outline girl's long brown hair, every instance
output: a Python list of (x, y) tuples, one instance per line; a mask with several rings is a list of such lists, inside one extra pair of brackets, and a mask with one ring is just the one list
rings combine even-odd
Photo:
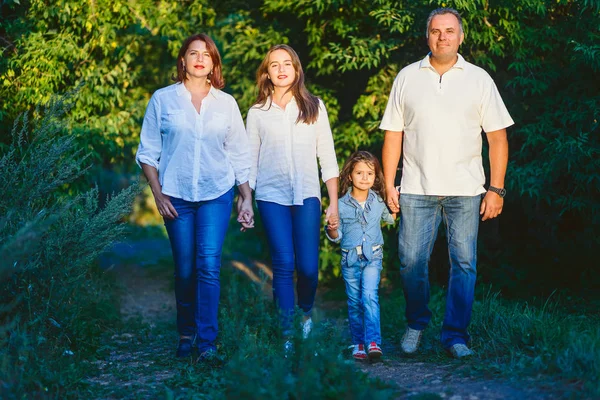
[(212, 72), (209, 74), (208, 78), (212, 86), (217, 89), (221, 89), (226, 85), (222, 73), (222, 61), (217, 47), (214, 41), (207, 35), (203, 33), (199, 33), (191, 36), (184, 40), (177, 57), (177, 75), (172, 77), (175, 82), (185, 82), (187, 79), (186, 71), (183, 65), (183, 61), (186, 53), (191, 43), (197, 40), (204, 42), (212, 60), (213, 64)]
[(299, 114), (295, 123), (301, 123), (311, 124), (316, 122), (319, 114), (319, 99), (308, 91), (305, 86), (303, 70), (298, 55), (290, 46), (283, 44), (279, 44), (271, 47), (264, 58), (257, 71), (256, 77), (258, 90), (258, 95), (255, 104), (260, 106), (264, 106), (274, 91), (274, 85), (268, 78), (268, 70), (270, 54), (277, 50), (285, 50), (291, 57), (293, 66), (296, 72), (295, 79), (291, 87), (288, 91), (291, 91), (299, 108)]
[(386, 194), (383, 174), (381, 165), (378, 159), (374, 155), (367, 151), (356, 151), (347, 159), (340, 174), (339, 197), (345, 195), (352, 185), (351, 176), (355, 166), (358, 162), (363, 162), (374, 169), (375, 175), (375, 180), (372, 189), (375, 192), (386, 202)]

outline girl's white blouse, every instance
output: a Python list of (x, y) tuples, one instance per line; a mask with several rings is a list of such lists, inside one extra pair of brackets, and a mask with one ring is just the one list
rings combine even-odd
[(249, 110), (246, 124), (250, 146), (251, 164), (249, 178), (250, 187), (255, 190), (255, 200), (269, 201), (283, 205), (302, 205), (304, 199), (312, 197), (321, 198), (321, 194), (317, 161), (321, 168), (321, 177), (324, 182), (340, 175), (334, 148), (333, 138), (325, 106), (319, 99), (319, 116), (314, 124), (296, 123), (299, 111), (296, 101), (293, 97), (284, 110), (269, 99), (263, 107), (255, 106)]

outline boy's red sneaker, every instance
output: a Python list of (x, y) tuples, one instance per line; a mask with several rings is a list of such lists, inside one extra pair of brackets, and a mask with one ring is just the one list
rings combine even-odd
[(378, 360), (382, 355), (382, 351), (381, 349), (376, 342), (371, 342), (368, 347), (368, 358), (371, 360)]

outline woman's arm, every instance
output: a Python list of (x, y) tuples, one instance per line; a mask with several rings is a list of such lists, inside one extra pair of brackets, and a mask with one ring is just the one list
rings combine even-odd
[(170, 202), (170, 198), (162, 193), (160, 184), (158, 178), (158, 173), (155, 167), (151, 166), (147, 164), (141, 163), (142, 170), (148, 181), (155, 200), (156, 205), (160, 215), (167, 219), (174, 219), (178, 217), (178, 213)]

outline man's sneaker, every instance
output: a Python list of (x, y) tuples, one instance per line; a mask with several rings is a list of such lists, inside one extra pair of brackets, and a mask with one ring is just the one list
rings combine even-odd
[(451, 346), (448, 350), (453, 357), (457, 359), (462, 359), (460, 358), (468, 357), (474, 355), (474, 352), (470, 349), (464, 344), (460, 343), (458, 343)]
[(367, 354), (365, 351), (364, 344), (355, 344), (348, 347), (352, 349), (352, 356), (355, 360), (362, 361), (366, 359), (367, 359)]
[(179, 342), (178, 347), (176, 353), (176, 357), (179, 358), (183, 358), (190, 357), (192, 353), (192, 339), (188, 338), (183, 338), (179, 340)]
[(307, 339), (310, 334), (313, 325), (312, 320), (313, 319), (309, 318), (302, 323), (302, 328), (303, 338), (306, 339)]
[(409, 327), (407, 327), (406, 331), (402, 339), (401, 343), (401, 347), (402, 351), (406, 354), (414, 354), (418, 349), (422, 335), (422, 331), (413, 329)]
[(382, 355), (382, 351), (380, 347), (378, 346), (376, 342), (371, 342), (368, 347), (368, 357), (371, 361), (380, 359)]

